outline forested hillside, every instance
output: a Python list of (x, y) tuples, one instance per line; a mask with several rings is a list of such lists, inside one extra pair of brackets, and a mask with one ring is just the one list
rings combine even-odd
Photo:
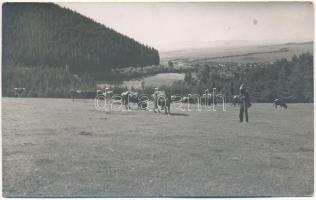
[(2, 8), (3, 12), (2, 20), (3, 28), (3, 42), (2, 57), (3, 65), (13, 65), (20, 64), (26, 67), (30, 67), (47, 66), (57, 68), (64, 68), (67, 64), (72, 73), (80, 74), (89, 73), (95, 78), (104, 78), (111, 69), (130, 66), (134, 66), (159, 65), (159, 55), (157, 50), (142, 44), (90, 19), (72, 11), (51, 3), (5, 3)]

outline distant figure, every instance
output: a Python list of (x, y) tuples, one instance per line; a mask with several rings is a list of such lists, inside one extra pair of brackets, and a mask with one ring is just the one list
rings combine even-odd
[(243, 116), (245, 112), (246, 123), (247, 122), (248, 124), (248, 108), (251, 106), (249, 94), (246, 92), (244, 84), (243, 83), (240, 87), (240, 97), (239, 95), (240, 103), (240, 112), (239, 114), (240, 122), (243, 122)]
[(154, 103), (154, 110), (155, 114), (158, 110), (159, 113), (162, 109), (163, 110), (165, 111), (165, 114), (170, 114), (171, 99), (171, 95), (169, 94), (165, 91), (159, 91), (158, 88), (155, 88), (154, 93), (153, 92), (152, 96)]
[(73, 89), (70, 90), (70, 95), (72, 99), (72, 102), (74, 102), (75, 97), (76, 93), (77, 92)]
[(148, 100), (149, 100), (147, 96), (145, 95), (139, 95), (139, 93), (137, 92), (130, 92), (129, 97), (129, 102), (137, 104), (137, 106), (139, 110), (148, 110)]
[(159, 91), (158, 92), (158, 88), (155, 88), (154, 91), (153, 95), (154, 103), (154, 112), (157, 112), (158, 106), (157, 100), (157, 96)]
[(171, 94), (170, 96), (167, 92), (163, 91), (158, 91), (156, 95), (154, 95), (154, 99), (158, 112), (162, 111), (163, 109), (165, 112), (165, 114), (170, 114), (171, 98)]
[(204, 92), (205, 95), (208, 95), (209, 93), (209, 89), (206, 89)]
[(97, 89), (96, 95), (98, 96), (99, 95), (103, 95), (103, 91), (101, 89)]
[(275, 108), (277, 108), (277, 106), (281, 106), (279, 107), (287, 109), (287, 105), (285, 101), (281, 98), (277, 99), (275, 99), (273, 103), (274, 103)]
[(200, 102), (206, 106), (213, 105), (211, 104), (217, 105), (218, 99), (217, 100), (217, 95), (213, 94), (215, 93), (211, 93), (210, 94), (209, 89), (206, 89), (204, 92), (204, 93), (200, 99)]
[(24, 88), (14, 88), (14, 91), (17, 97), (21, 97), (22, 93), (27, 89)]
[(128, 110), (130, 109), (129, 102), (130, 93), (128, 90), (126, 91), (121, 94), (122, 98), (122, 102), (124, 106), (125, 104), (125, 109)]
[(211, 98), (213, 98), (213, 94), (209, 94), (209, 89), (206, 89), (203, 95), (204, 98), (201, 100), (204, 101), (205, 105), (209, 105), (213, 103), (213, 99)]
[(235, 106), (240, 104), (240, 100), (239, 95), (234, 95), (232, 100), (232, 104), (235, 108)]
[(112, 91), (108, 90), (110, 89), (106, 87), (104, 89), (104, 96), (106, 103), (107, 104), (108, 104), (111, 98)]

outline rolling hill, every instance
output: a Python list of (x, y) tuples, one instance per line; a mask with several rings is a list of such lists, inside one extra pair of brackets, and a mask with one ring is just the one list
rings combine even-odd
[(88, 18), (70, 10), (51, 3), (3, 3), (2, 9), (2, 96), (15, 96), (14, 88), (27, 88), (22, 96), (33, 97), (65, 97), (69, 96), (69, 91), (73, 89), (87, 90), (94, 91), (96, 87), (95, 80), (101, 80), (110, 79), (112, 69), (132, 66), (137, 67), (151, 65), (159, 65), (160, 60), (158, 51), (153, 48), (136, 41)]
[(151, 47), (142, 44), (109, 28), (75, 12), (51, 3), (5, 3), (2, 8), (3, 12), (2, 18), (3, 26), (3, 52), (2, 57), (4, 65), (15, 63), (21, 63), (28, 67), (34, 67), (42, 65), (53, 67), (64, 67), (68, 65), (71, 71), (78, 74), (87, 73), (94, 75), (96, 77), (102, 73), (102, 76), (112, 68), (117, 68), (131, 66), (159, 65), (159, 54), (157, 50)]

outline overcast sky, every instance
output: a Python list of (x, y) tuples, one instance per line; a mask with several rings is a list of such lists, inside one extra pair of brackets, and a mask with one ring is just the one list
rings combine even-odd
[(277, 2), (273, 3), (58, 3), (59, 5), (69, 8), (111, 28), (140, 42), (154, 47), (161, 51), (182, 48), (206, 47), (220, 45), (223, 43), (217, 41), (231, 41), (230, 44), (236, 44), (241, 43), (246, 44), (259, 43), (257, 44), (272, 43), (312, 41), (313, 37), (314, 24), (313, 19), (313, 8), (311, 3), (302, 3)]

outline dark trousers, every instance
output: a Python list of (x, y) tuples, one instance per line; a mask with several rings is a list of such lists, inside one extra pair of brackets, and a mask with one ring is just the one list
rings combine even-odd
[(243, 104), (241, 104), (240, 107), (240, 113), (239, 114), (240, 122), (243, 122), (243, 117), (245, 111), (245, 113), (246, 122), (248, 122), (248, 107), (246, 106), (245, 108)]

